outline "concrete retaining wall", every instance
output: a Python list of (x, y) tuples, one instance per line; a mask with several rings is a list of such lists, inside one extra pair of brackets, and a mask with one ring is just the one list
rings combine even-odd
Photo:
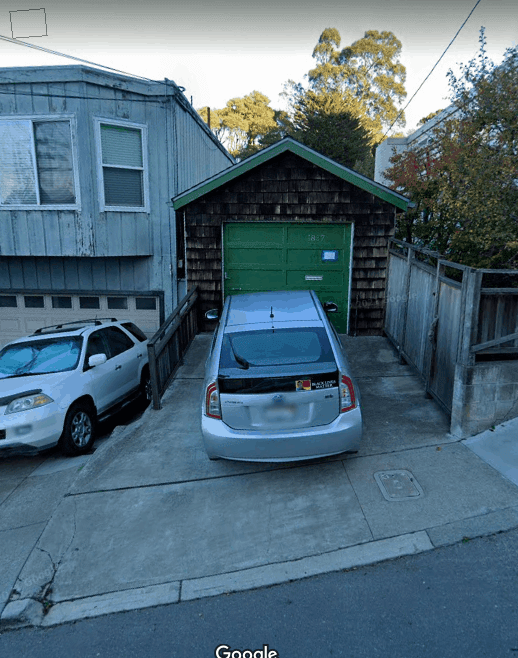
[(509, 419), (518, 417), (518, 361), (500, 361), (496, 362), (477, 363), (470, 367), (456, 364), (450, 432), (461, 438), (466, 438), (477, 434)]

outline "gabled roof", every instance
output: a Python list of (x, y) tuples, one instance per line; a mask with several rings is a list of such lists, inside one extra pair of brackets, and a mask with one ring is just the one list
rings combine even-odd
[(266, 148), (178, 195), (172, 199), (174, 209), (177, 210), (228, 182), (283, 153), (289, 151), (318, 166), (336, 176), (354, 185), (403, 210), (415, 205), (407, 197), (353, 170), (346, 167), (302, 144), (290, 137), (286, 137), (271, 146)]

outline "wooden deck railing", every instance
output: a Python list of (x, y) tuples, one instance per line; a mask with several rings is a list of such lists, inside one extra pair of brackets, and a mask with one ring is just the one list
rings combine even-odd
[(175, 309), (156, 333), (148, 342), (148, 352), (152, 394), (152, 401), (153, 409), (158, 410), (162, 408), (161, 398), (182, 362), (183, 357), (198, 331), (198, 288), (194, 287), (179, 303)]

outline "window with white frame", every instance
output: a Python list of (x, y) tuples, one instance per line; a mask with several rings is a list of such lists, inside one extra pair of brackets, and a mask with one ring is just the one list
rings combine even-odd
[(98, 141), (100, 152), (100, 169), (101, 205), (102, 209), (115, 209), (128, 210), (132, 209), (145, 210), (147, 205), (146, 182), (145, 131), (144, 127), (129, 124), (115, 123), (98, 120)]
[(77, 185), (74, 171), (70, 120), (46, 120), (33, 118), (15, 119), (2, 119), (0, 121), (0, 206), (75, 206), (77, 201), (76, 194)]

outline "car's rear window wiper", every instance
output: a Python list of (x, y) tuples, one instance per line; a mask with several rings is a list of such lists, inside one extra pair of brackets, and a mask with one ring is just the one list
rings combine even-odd
[(236, 353), (231, 340), (229, 336), (228, 338), (232, 353), (236, 362), (244, 369), (248, 369), (250, 367), (250, 363), (245, 359)]

